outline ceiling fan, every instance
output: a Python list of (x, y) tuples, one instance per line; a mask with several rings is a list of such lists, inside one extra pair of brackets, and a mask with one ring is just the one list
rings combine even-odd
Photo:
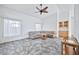
[(43, 6), (44, 5), (40, 4), (40, 8), (38, 7), (35, 8), (39, 11), (35, 13), (41, 12), (40, 13), (41, 16), (42, 14), (43, 13), (48, 13), (47, 9), (49, 8), (47, 6), (43, 8)]

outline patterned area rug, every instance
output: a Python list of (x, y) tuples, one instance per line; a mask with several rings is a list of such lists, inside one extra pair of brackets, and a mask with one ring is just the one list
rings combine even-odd
[(0, 55), (60, 55), (61, 53), (61, 43), (60, 39), (55, 38), (53, 39), (49, 39), (49, 38), (45, 40), (37, 39), (34, 40), (30, 39), (23, 39), (15, 41), (4, 43), (0, 44)]

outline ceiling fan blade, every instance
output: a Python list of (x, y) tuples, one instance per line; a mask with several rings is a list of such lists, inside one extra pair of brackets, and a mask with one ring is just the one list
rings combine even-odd
[(36, 9), (40, 11), (40, 10), (37, 6)]
[(42, 4), (40, 4), (40, 9), (42, 9)]
[(44, 13), (48, 13), (48, 11), (43, 11)]
[(49, 7), (46, 7), (42, 9), (43, 11), (47, 9)]

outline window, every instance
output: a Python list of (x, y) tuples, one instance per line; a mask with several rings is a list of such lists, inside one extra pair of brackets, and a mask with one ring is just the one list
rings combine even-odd
[(8, 19), (4, 19), (4, 34), (5, 38), (7, 36), (16, 36), (21, 34), (21, 25), (20, 21), (17, 21)]
[(41, 31), (41, 24), (35, 24), (36, 30), (37, 31)]

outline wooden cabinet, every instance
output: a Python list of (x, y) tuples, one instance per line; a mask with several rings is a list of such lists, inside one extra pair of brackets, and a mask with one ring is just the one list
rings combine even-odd
[[(68, 40), (69, 32), (69, 21), (67, 20), (62, 20), (58, 22), (58, 27), (59, 31), (58, 29), (59, 34), (58, 34), (61, 40), (64, 39), (62, 40), (64, 41)], [(68, 54), (68, 50), (69, 48), (65, 45), (63, 43), (62, 48), (63, 46), (62, 51), (63, 49), (62, 54)], [(63, 39), (61, 39), (61, 38), (62, 38)]]
[[(71, 38), (71, 42), (69, 38), (70, 32), (69, 33), (70, 27), (69, 22), (70, 24), (69, 20), (59, 20), (57, 24), (58, 24), (58, 36), (60, 37), (62, 44), (62, 49), (61, 47), (62, 51), (62, 54), (65, 55), (73, 55), (77, 53), (77, 54), (79, 53), (75, 51), (78, 49), (79, 49), (79, 44), (78, 44), (75, 42), (73, 40), (73, 43)], [(62, 39), (61, 40), (61, 38), (62, 38)]]
[(58, 26), (59, 30), (59, 37), (64, 39), (68, 39), (69, 30), (68, 32), (69, 28), (69, 21), (65, 20), (61, 21), (58, 22), (59, 28)]

